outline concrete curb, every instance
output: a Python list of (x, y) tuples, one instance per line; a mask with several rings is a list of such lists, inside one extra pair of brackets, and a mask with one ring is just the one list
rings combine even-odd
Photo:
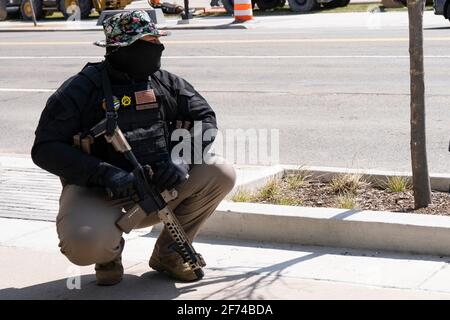
[(386, 212), (363, 211), (326, 208), (309, 208), (247, 203), (222, 202), (216, 212), (206, 223), (202, 230), (200, 235), (246, 240), (288, 243), (311, 245), (405, 252), (420, 254), (426, 254), (450, 256), (450, 217)]
[(210, 25), (191, 25), (187, 24), (185, 25), (181, 24), (179, 25), (167, 27), (162, 27), (158, 29), (165, 30), (209, 30), (228, 29), (249, 29), (250, 27), (246, 25), (242, 24), (232, 24)]
[[(237, 24), (229, 23), (227, 24), (210, 25), (204, 24), (184, 24), (169, 26), (163, 26), (165, 25), (159, 27), (160, 30), (208, 30), (231, 29), (249, 29), (250, 27), (244, 24)], [(0, 28), (0, 33), (15, 32), (68, 32), (99, 31), (103, 31), (102, 27), (71, 28), (63, 27), (39, 27), (33, 27), (19, 28), (15, 27), (7, 28)]]
[(281, 179), (284, 174), (284, 170), (283, 166), (276, 165), (278, 166), (270, 166), (265, 168), (257, 167), (246, 166), (239, 168), (245, 173), (238, 177), (236, 184), (232, 191), (228, 195), (225, 199), (230, 199), (235, 192), (240, 189), (255, 190), (264, 186), (269, 180), (274, 179)]
[[(371, 182), (380, 184), (386, 182), (389, 176), (399, 176), (407, 178), (412, 178), (412, 172), (400, 172), (383, 170), (369, 169), (356, 169), (332, 167), (304, 166), (286, 165), (277, 165), (275, 166), (271, 166), (264, 170), (259, 170), (259, 176), (249, 180), (238, 183), (238, 185), (232, 192), (240, 188), (252, 191), (262, 187), (265, 183), (271, 179), (277, 179), (282, 178), (284, 174), (294, 173), (300, 171), (307, 171), (310, 176), (315, 179), (319, 179), (324, 182), (329, 182), (337, 174), (347, 173), (350, 174), (363, 174), (365, 179)], [(430, 182), (432, 190), (447, 192), (450, 190), (450, 174), (442, 173), (432, 173), (430, 176)]]
[[(378, 250), (409, 252), (419, 254), (450, 255), (450, 217), (418, 214), (337, 209), (338, 208), (316, 208), (247, 203), (222, 202), (216, 212), (208, 221), (202, 230), (203, 235), (245, 240), (294, 243), (299, 244)], [(299, 170), (305, 170), (314, 178), (319, 178), (323, 181), (330, 181), (334, 175), (341, 173), (361, 173), (365, 175), (367, 180), (379, 183), (387, 180), (389, 176), (398, 176), (411, 177), (411, 173), (376, 170), (364, 170), (343, 168), (283, 165), (271, 167), (273, 170), (260, 171), (260, 176), (252, 180), (242, 181), (236, 189), (256, 190), (271, 179), (278, 179), (287, 173), (292, 173)], [(432, 174), (430, 177), (432, 189), (448, 192), (450, 183), (450, 174)]]
[[(371, 170), (363, 169), (355, 169), (331, 167), (326, 167), (306, 166), (302, 167), (291, 165), (282, 165), (284, 172), (289, 173), (301, 170), (307, 171), (314, 178), (320, 178), (321, 181), (328, 182), (332, 179), (334, 175), (341, 173), (358, 174), (363, 174), (368, 181), (376, 183), (386, 182), (388, 177), (395, 176), (399, 176), (407, 178), (412, 178), (412, 172), (400, 172), (383, 170), (369, 169)], [(430, 182), (433, 190), (448, 192), (450, 184), (450, 174), (440, 173), (432, 173), (430, 176)]]

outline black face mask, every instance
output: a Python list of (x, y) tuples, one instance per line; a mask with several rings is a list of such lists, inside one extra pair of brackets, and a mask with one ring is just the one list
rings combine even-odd
[(142, 40), (138, 40), (128, 46), (120, 48), (118, 50), (106, 55), (106, 58), (113, 68), (119, 71), (124, 72), (133, 78), (137, 79), (146, 78), (161, 68), (161, 56), (164, 49), (164, 44), (157, 44)]

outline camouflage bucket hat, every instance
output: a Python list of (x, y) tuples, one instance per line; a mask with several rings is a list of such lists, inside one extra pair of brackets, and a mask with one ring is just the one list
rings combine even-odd
[(156, 37), (169, 35), (169, 33), (157, 29), (155, 24), (151, 20), (147, 12), (143, 10), (138, 10), (134, 11), (129, 11), (120, 13), (113, 16), (103, 22), (103, 27), (106, 39), (105, 40), (97, 41), (94, 44), (101, 47), (122, 47), (130, 45), (137, 40), (147, 35), (156, 36)]

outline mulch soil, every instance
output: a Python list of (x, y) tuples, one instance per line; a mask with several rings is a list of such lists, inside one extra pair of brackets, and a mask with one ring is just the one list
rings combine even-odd
[[(355, 195), (356, 205), (357, 209), (365, 210), (403, 212), (437, 215), (450, 215), (450, 193), (432, 191), (432, 204), (425, 208), (414, 210), (414, 199), (412, 190), (408, 190), (404, 192), (393, 192), (372, 186), (369, 183), (358, 190)], [(317, 181), (309, 181), (303, 186), (291, 189), (286, 181), (282, 180), (280, 184), (280, 191), (285, 196), (295, 198), (299, 200), (302, 206), (317, 207), (339, 207), (338, 202), (338, 198), (340, 194), (333, 191), (329, 183)], [(270, 200), (261, 202), (271, 203)]]

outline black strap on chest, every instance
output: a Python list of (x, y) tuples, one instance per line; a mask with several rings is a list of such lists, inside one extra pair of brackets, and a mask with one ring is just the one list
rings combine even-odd
[(118, 116), (117, 112), (114, 107), (113, 97), (112, 92), (111, 85), (107, 73), (105, 66), (102, 70), (102, 85), (106, 101), (106, 134), (110, 136), (113, 134), (117, 126), (117, 120)]

